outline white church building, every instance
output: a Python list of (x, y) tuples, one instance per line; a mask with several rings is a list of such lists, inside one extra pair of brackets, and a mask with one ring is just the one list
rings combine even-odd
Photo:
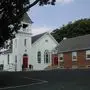
[(21, 22), (23, 27), (21, 27), (21, 28), (18, 33), (17, 33), (15, 38), (12, 40), (11, 45), (9, 49), (10, 50), (3, 51), (5, 52), (0, 51), (0, 70), (5, 71), (15, 71), (32, 70), (43, 70), (48, 67), (48, 66), (52, 64), (52, 51), (58, 44), (58, 43), (53, 37), (50, 33), (46, 32), (47, 33), (43, 33), (35, 36), (32, 36), (31, 29), (32, 22), (28, 15), (26, 14), (25, 14), (22, 20), (22, 22)]

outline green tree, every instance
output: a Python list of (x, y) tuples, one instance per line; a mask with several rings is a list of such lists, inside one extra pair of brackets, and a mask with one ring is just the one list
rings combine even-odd
[(15, 33), (17, 33), (21, 26), (21, 21), (20, 23), (22, 16), (23, 18), (24, 13), (26, 13), (30, 8), (34, 6), (35, 6), (38, 2), (39, 6), (48, 5), (46, 4), (55, 5), (55, 0), (32, 0), (33, 1), (32, 3), (30, 2), (31, 0), (4, 0), (0, 0), (0, 47), (2, 47), (9, 38), (10, 40), (15, 37)]
[(64, 25), (60, 28), (52, 31), (54, 32), (51, 33), (55, 38), (59, 43), (62, 39), (63, 40), (64, 37), (69, 38), (70, 38), (83, 35), (90, 34), (90, 19), (84, 18), (86, 19), (81, 19), (74, 22), (71, 22), (66, 25)]

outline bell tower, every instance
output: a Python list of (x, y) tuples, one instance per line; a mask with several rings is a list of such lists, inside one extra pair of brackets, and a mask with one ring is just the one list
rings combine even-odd
[(17, 62), (15, 64), (17, 68), (16, 72), (17, 71), (21, 71), (24, 67), (24, 69), (28, 69), (30, 64), (30, 60), (31, 46), (31, 36), (32, 36), (31, 32), (31, 28), (32, 22), (30, 18), (26, 12), (21, 20), (21, 23), (22, 27), (21, 28), (18, 32), (14, 41), (14, 57), (17, 57), (16, 60), (13, 60)]
[(22, 27), (20, 31), (25, 32), (23, 33), (27, 32), (25, 33), (30, 33), (31, 35), (31, 26), (33, 22), (32, 21), (28, 15), (29, 14), (25, 13), (21, 20), (21, 23)]

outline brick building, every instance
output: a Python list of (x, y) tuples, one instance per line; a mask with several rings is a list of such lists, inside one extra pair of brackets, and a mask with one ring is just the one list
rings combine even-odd
[(81, 69), (79, 68), (90, 68), (90, 34), (87, 35), (81, 36), (80, 36), (73, 38), (66, 39), (62, 40), (56, 48), (56, 49), (58, 53), (58, 66), (61, 68), (66, 68), (70, 69), (73, 68), (73, 69), (77, 68)]

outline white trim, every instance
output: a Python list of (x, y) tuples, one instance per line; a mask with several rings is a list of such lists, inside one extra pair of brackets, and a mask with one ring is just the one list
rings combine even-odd
[(86, 56), (86, 60), (90, 60), (90, 58), (87, 58)]
[(32, 35), (32, 33), (25, 32), (21, 31), (17, 31), (19, 32), (15, 35), (27, 35), (25, 34), (29, 35)]
[(21, 21), (21, 24), (28, 24), (28, 25), (32, 23), (26, 23), (28, 22)]
[(86, 60), (90, 60), (90, 58), (87, 58), (87, 55), (90, 55), (90, 50), (86, 50)]
[[(61, 54), (58, 54), (58, 61), (60, 62), (64, 62), (64, 56), (62, 52)], [(60, 58), (61, 56), (63, 59), (61, 61)]]
[[(72, 56), (72, 61), (77, 61), (77, 57), (77, 52), (72, 52)], [(76, 59), (73, 59), (73, 56), (74, 56), (76, 57)], [(74, 55), (73, 55), (73, 54), (76, 54)]]
[[(50, 54), (49, 50), (45, 50), (44, 53), (44, 64), (49, 64), (50, 62)], [(47, 60), (46, 59), (46, 55), (48, 55), (48, 63), (46, 62)]]

